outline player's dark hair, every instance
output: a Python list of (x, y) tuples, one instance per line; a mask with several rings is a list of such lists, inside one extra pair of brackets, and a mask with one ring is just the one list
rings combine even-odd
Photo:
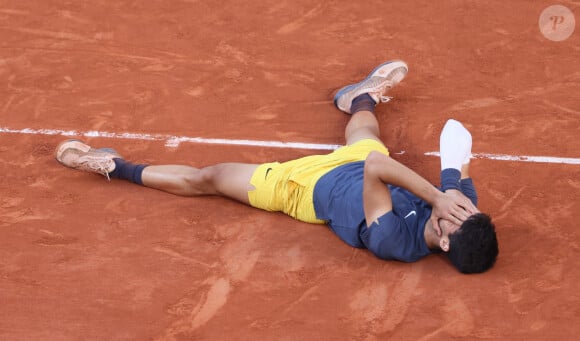
[(493, 266), (496, 260), (499, 250), (495, 231), (495, 227), (488, 215), (481, 213), (477, 213), (465, 220), (459, 229), (455, 232), (449, 235), (450, 248), (448, 256), (452, 264), (462, 273), (467, 274), (484, 272)]

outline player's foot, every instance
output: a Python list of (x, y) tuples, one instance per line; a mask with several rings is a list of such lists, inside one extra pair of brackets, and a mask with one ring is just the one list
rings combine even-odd
[(62, 164), (67, 167), (88, 172), (100, 174), (106, 176), (109, 180), (109, 175), (115, 168), (115, 163), (113, 159), (118, 158), (122, 158), (115, 150), (107, 148), (95, 149), (84, 143), (78, 140), (66, 140), (58, 145), (55, 152), (55, 158)]
[(392, 98), (384, 95), (388, 90), (398, 84), (406, 75), (408, 71), (407, 64), (400, 60), (393, 60), (382, 64), (377, 67), (363, 80), (357, 83), (345, 86), (337, 92), (334, 98), (335, 106), (342, 111), (351, 114), (351, 106), (353, 99), (362, 94), (368, 93), (376, 103), (381, 102), (387, 102)]

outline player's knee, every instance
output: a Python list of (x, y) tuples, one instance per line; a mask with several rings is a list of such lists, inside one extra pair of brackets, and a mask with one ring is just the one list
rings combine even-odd
[(377, 151), (370, 152), (365, 161), (364, 170), (365, 174), (375, 175), (383, 170), (386, 165), (385, 162), (388, 158), (386, 155)]
[(202, 169), (200, 169), (199, 176), (202, 183), (210, 185), (215, 185), (216, 182), (222, 177), (223, 169), (222, 165), (218, 163), (218, 165), (209, 166)]
[(216, 178), (216, 174), (217, 170), (213, 167), (205, 167), (207, 168), (198, 169), (183, 175), (183, 181), (186, 185), (188, 195), (200, 195), (213, 194), (214, 190), (214, 179)]

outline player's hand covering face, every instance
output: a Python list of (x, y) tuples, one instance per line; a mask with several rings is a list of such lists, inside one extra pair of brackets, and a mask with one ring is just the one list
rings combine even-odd
[(468, 198), (459, 191), (455, 190), (449, 190), (439, 196), (434, 203), (431, 218), (433, 226), (438, 236), (441, 236), (442, 232), (439, 223), (439, 219), (444, 219), (456, 225), (460, 225), (471, 215), (480, 212), (473, 204), (469, 198)]

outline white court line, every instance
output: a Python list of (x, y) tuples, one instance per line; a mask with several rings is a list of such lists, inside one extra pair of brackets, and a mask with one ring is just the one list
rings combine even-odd
[[(165, 146), (172, 148), (176, 148), (183, 142), (193, 143), (267, 147), (274, 148), (302, 149), (313, 150), (335, 150), (343, 145), (290, 142), (231, 139), (206, 138), (198, 137), (177, 136), (161, 134), (119, 133), (96, 131), (87, 131), (85, 132), (73, 130), (45, 129), (33, 129), (29, 128), (21, 129), (13, 129), (5, 127), (0, 127), (0, 134), (20, 134), (43, 135), (55, 135), (69, 137), (96, 137), (118, 139), (125, 139), (149, 141), (165, 141)], [(472, 157), (476, 158), (505, 161), (541, 163), (552, 163), (580, 165), (580, 158), (569, 158), (545, 156), (510, 155), (502, 154), (474, 153)], [(439, 152), (427, 152), (423, 155), (430, 156), (439, 156)], [(395, 154), (402, 154), (406, 152), (402, 151)]]
[[(580, 158), (568, 158), (545, 156), (528, 156), (524, 155), (520, 156), (503, 154), (477, 153), (473, 153), (471, 158), (477, 158), (494, 160), (507, 161), (523, 162), (546, 163), (550, 163), (569, 164), (580, 165)], [(427, 152), (423, 155), (432, 156), (440, 156), (439, 152)]]
[(118, 139), (125, 139), (151, 141), (165, 141), (165, 146), (173, 148), (178, 147), (181, 142), (208, 144), (235, 145), (280, 148), (299, 149), (322, 150), (334, 150), (342, 146), (340, 145), (292, 142), (270, 141), (248, 140), (209, 138), (178, 136), (159, 134), (121, 133), (117, 133), (97, 131), (91, 131), (81, 132), (74, 130), (44, 129), (33, 129), (29, 128), (21, 129), (13, 129), (5, 127), (0, 127), (0, 133), (11, 134), (53, 135), (69, 137), (96, 137)]

